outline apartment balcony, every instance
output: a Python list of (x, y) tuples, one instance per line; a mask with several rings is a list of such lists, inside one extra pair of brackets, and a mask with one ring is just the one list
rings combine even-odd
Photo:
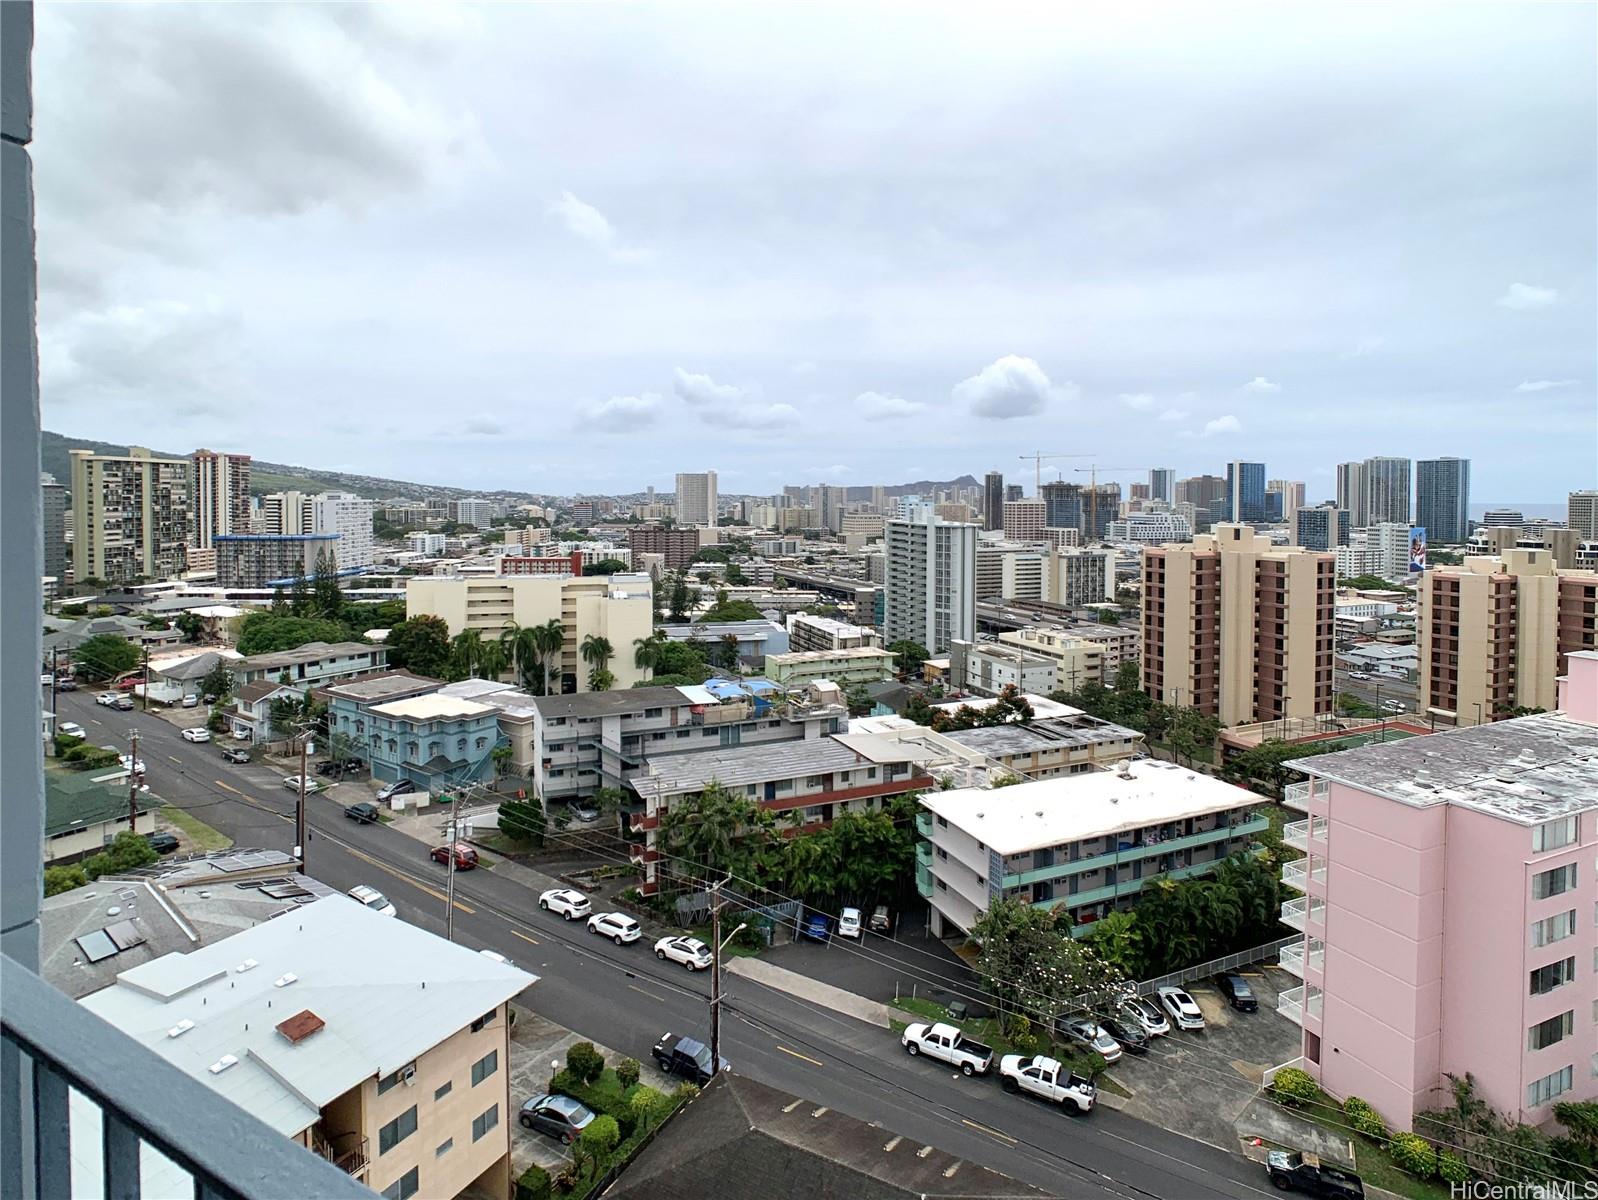
[(1283, 842), (1302, 851), (1308, 852), (1312, 841), (1324, 847), (1328, 835), (1329, 821), (1324, 817), (1313, 817), (1285, 824), (1283, 831)]
[(917, 891), (924, 898), (929, 899), (933, 896), (934, 887), (932, 874), (929, 866), (918, 860), (915, 870)]
[(1059, 861), (1051, 865), (1005, 876), (1003, 885), (1006, 889), (1028, 885), (1044, 880), (1058, 879), (1099, 869), (1111, 869), (1137, 861), (1261, 832), (1270, 826), (1268, 818), (1262, 815), (1227, 826), (1223, 824), (1188, 835), (1167, 838), (1160, 841), (1139, 842), (1129, 847), (1071, 861)]
[(1325, 902), (1321, 899), (1305, 896), (1286, 901), (1281, 907), (1280, 918), (1282, 923), (1303, 932), (1311, 925), (1319, 927), (1324, 927)]
[(1321, 1020), (1323, 997), (1321, 988), (1311, 985), (1301, 985), (1284, 991), (1279, 994), (1277, 1008), (1280, 1013), (1301, 1026), (1307, 1017), (1316, 1021)]
[[(1311, 859), (1307, 857), (1285, 863), (1282, 868), (1282, 884), (1301, 892), (1307, 892), (1309, 881), (1324, 887), (1326, 880), (1327, 868), (1323, 859)], [(1318, 866), (1310, 867), (1311, 861), (1321, 864)]]
[(1328, 784), (1323, 780), (1311, 780), (1287, 785), (1284, 792), (1284, 803), (1286, 807), (1309, 813), (1313, 801), (1325, 798), (1328, 792)]
[(30, 1200), (92, 1194), (117, 1197), (193, 1195), (198, 1200), (276, 1200), (289, 1195), (332, 1200), (371, 1200), (373, 1193), (345, 1171), (290, 1140), (57, 991), (7, 955), (0, 958), (0, 988), (6, 999), (0, 1018), (0, 1053), (3, 1057), (7, 1119), (0, 1128), (0, 1195)]
[(1320, 971), (1324, 966), (1325, 944), (1320, 938), (1313, 938), (1308, 941), (1307, 953), (1304, 942), (1284, 947), (1279, 953), (1279, 963), (1282, 968), (1302, 980), (1305, 976), (1306, 969)]
[(934, 814), (922, 808), (916, 813), (915, 820), (916, 829), (919, 836), (930, 840), (933, 836), (934, 822)]
[(915, 855), (918, 863), (930, 868), (933, 858), (933, 847), (931, 843), (926, 841), (917, 841), (915, 848)]

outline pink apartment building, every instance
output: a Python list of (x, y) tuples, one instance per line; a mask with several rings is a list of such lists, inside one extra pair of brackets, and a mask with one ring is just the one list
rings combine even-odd
[(1302, 1065), (1335, 1097), (1361, 1096), (1396, 1127), (1409, 1128), (1415, 1113), (1447, 1104), (1445, 1073), (1474, 1075), (1480, 1097), (1511, 1118), (1536, 1125), (1549, 1120), (1554, 1100), (1591, 1100), (1598, 1093), (1598, 652), (1573, 653), (1560, 684), (1560, 711), (1299, 760), (1311, 779), (1290, 789), (1287, 803), (1307, 814), (1287, 827), (1285, 839), (1308, 855), (1284, 868), (1284, 880), (1305, 894), (1284, 904), (1282, 919), (1305, 934), (1303, 945), (1283, 951), (1281, 963), (1304, 982), (1281, 996), (1279, 1008), (1303, 1026)]

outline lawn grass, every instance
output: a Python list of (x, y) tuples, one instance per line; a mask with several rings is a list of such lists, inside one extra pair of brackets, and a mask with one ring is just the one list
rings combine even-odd
[(158, 811), (158, 816), (173, 826), (188, 838), (197, 852), (213, 852), (228, 849), (234, 844), (232, 840), (180, 808), (169, 805)]
[[(579, 1179), (575, 1188), (569, 1192), (555, 1192), (565, 1200), (586, 1200), (610, 1170), (628, 1161), (636, 1153), (643, 1141), (669, 1117), (669, 1113), (647, 1129), (639, 1127), (610, 1154), (604, 1163), (588, 1168)], [(614, 1068), (607, 1066), (593, 1083), (572, 1088), (571, 1093), (597, 1113), (626, 1106), (635, 1092), (648, 1085), (641, 1082), (627, 1089), (622, 1086)], [(665, 1095), (673, 1101), (671, 1113), (682, 1103), (669, 1090)]]
[(1451, 1193), (1448, 1184), (1438, 1179), (1422, 1181), (1402, 1170), (1392, 1161), (1384, 1148), (1352, 1132), (1340, 1110), (1334, 1112), (1318, 1104), (1335, 1106), (1336, 1102), (1322, 1092), (1317, 1105), (1287, 1107), (1289, 1112), (1323, 1127), (1333, 1134), (1354, 1144), (1356, 1157), (1355, 1169), (1367, 1187), (1374, 1187), (1416, 1200), (1450, 1200)]
[[(724, 957), (756, 957), (767, 948), (763, 946), (749, 946), (737, 938), (733, 938), (727, 945), (723, 953)], [(712, 932), (710, 926), (701, 926), (688, 929), (689, 935), (698, 939), (708, 946), (712, 944)], [(724, 927), (723, 935), (724, 939), (731, 930)]]

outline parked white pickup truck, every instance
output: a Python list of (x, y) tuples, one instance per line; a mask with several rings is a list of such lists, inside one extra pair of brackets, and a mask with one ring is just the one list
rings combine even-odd
[(957, 1027), (942, 1023), (930, 1025), (918, 1023), (905, 1028), (901, 1041), (910, 1056), (923, 1054), (958, 1067), (965, 1075), (984, 1074), (989, 1070), (993, 1056), (991, 1047), (964, 1037)]
[(1006, 1091), (1027, 1093), (1062, 1106), (1074, 1104), (1079, 1112), (1088, 1113), (1096, 1103), (1096, 1088), (1091, 1081), (1071, 1073), (1057, 1060), (1040, 1055), (1028, 1058), (1018, 1055), (1006, 1055), (1000, 1062), (1001, 1084)]

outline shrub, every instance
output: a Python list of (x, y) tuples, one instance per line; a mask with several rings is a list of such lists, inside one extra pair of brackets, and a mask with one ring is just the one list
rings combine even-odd
[(81, 866), (88, 878), (92, 880), (106, 874), (115, 874), (146, 865), (157, 860), (159, 855), (142, 835), (129, 831), (118, 834), (106, 849), (84, 860)]
[(1437, 1172), (1442, 1179), (1451, 1185), (1462, 1185), (1469, 1181), (1470, 1174), (1469, 1169), (1464, 1159), (1445, 1151), (1439, 1151), (1437, 1155)]
[(656, 1089), (648, 1086), (641, 1086), (634, 1091), (629, 1100), (630, 1109), (636, 1118), (639, 1130), (646, 1130), (657, 1120), (664, 1116), (672, 1103), (665, 1095)]
[(44, 896), (53, 896), (86, 885), (89, 880), (82, 865), (68, 865), (66, 866), (47, 866), (44, 870)]
[(1357, 1096), (1350, 1096), (1342, 1102), (1342, 1110), (1345, 1115), (1351, 1118), (1356, 1117), (1362, 1113), (1371, 1113), (1375, 1111), (1369, 1103)]
[(1291, 1106), (1320, 1099), (1321, 1090), (1312, 1076), (1299, 1068), (1284, 1068), (1276, 1073), (1272, 1083), (1272, 1093), (1279, 1102)]
[(615, 1068), (618, 1080), (623, 1090), (629, 1089), (638, 1083), (640, 1075), (640, 1065), (637, 1060), (630, 1058), (625, 1058)]
[(1355, 1132), (1377, 1142), (1385, 1141), (1389, 1135), (1389, 1131), (1380, 1115), (1373, 1110), (1357, 1112), (1350, 1120)]
[(212, 707), (207, 718), (206, 727), (212, 733), (222, 733), (227, 731), (229, 725), (228, 718), (221, 707)]
[(1389, 1153), (1396, 1165), (1408, 1173), (1420, 1179), (1428, 1179), (1436, 1174), (1438, 1166), (1437, 1154), (1432, 1145), (1423, 1138), (1413, 1133), (1400, 1133), (1393, 1138), (1388, 1147)]
[(528, 1167), (516, 1181), (515, 1200), (548, 1200), (551, 1195), (552, 1182), (548, 1172), (535, 1164)]
[(566, 1095), (575, 1096), (582, 1086), (580, 1079), (568, 1069), (563, 1069), (554, 1073), (551, 1078), (547, 1090), (552, 1093)]
[(75, 748), (84, 744), (85, 739), (79, 736), (65, 733), (57, 733), (54, 738), (54, 745), (58, 755), (62, 755)]
[(596, 1049), (591, 1042), (577, 1042), (569, 1048), (567, 1056), (567, 1068), (582, 1084), (591, 1084), (598, 1079), (605, 1067), (604, 1057)]
[(691, 1100), (699, 1094), (700, 1088), (693, 1083), (685, 1082), (678, 1085), (672, 1094), (673, 1099), (680, 1104)]
[(597, 1116), (582, 1130), (574, 1147), (574, 1161), (579, 1155), (591, 1163), (595, 1175), (602, 1170), (608, 1158), (623, 1138), (619, 1124), (613, 1116), (607, 1114)]

